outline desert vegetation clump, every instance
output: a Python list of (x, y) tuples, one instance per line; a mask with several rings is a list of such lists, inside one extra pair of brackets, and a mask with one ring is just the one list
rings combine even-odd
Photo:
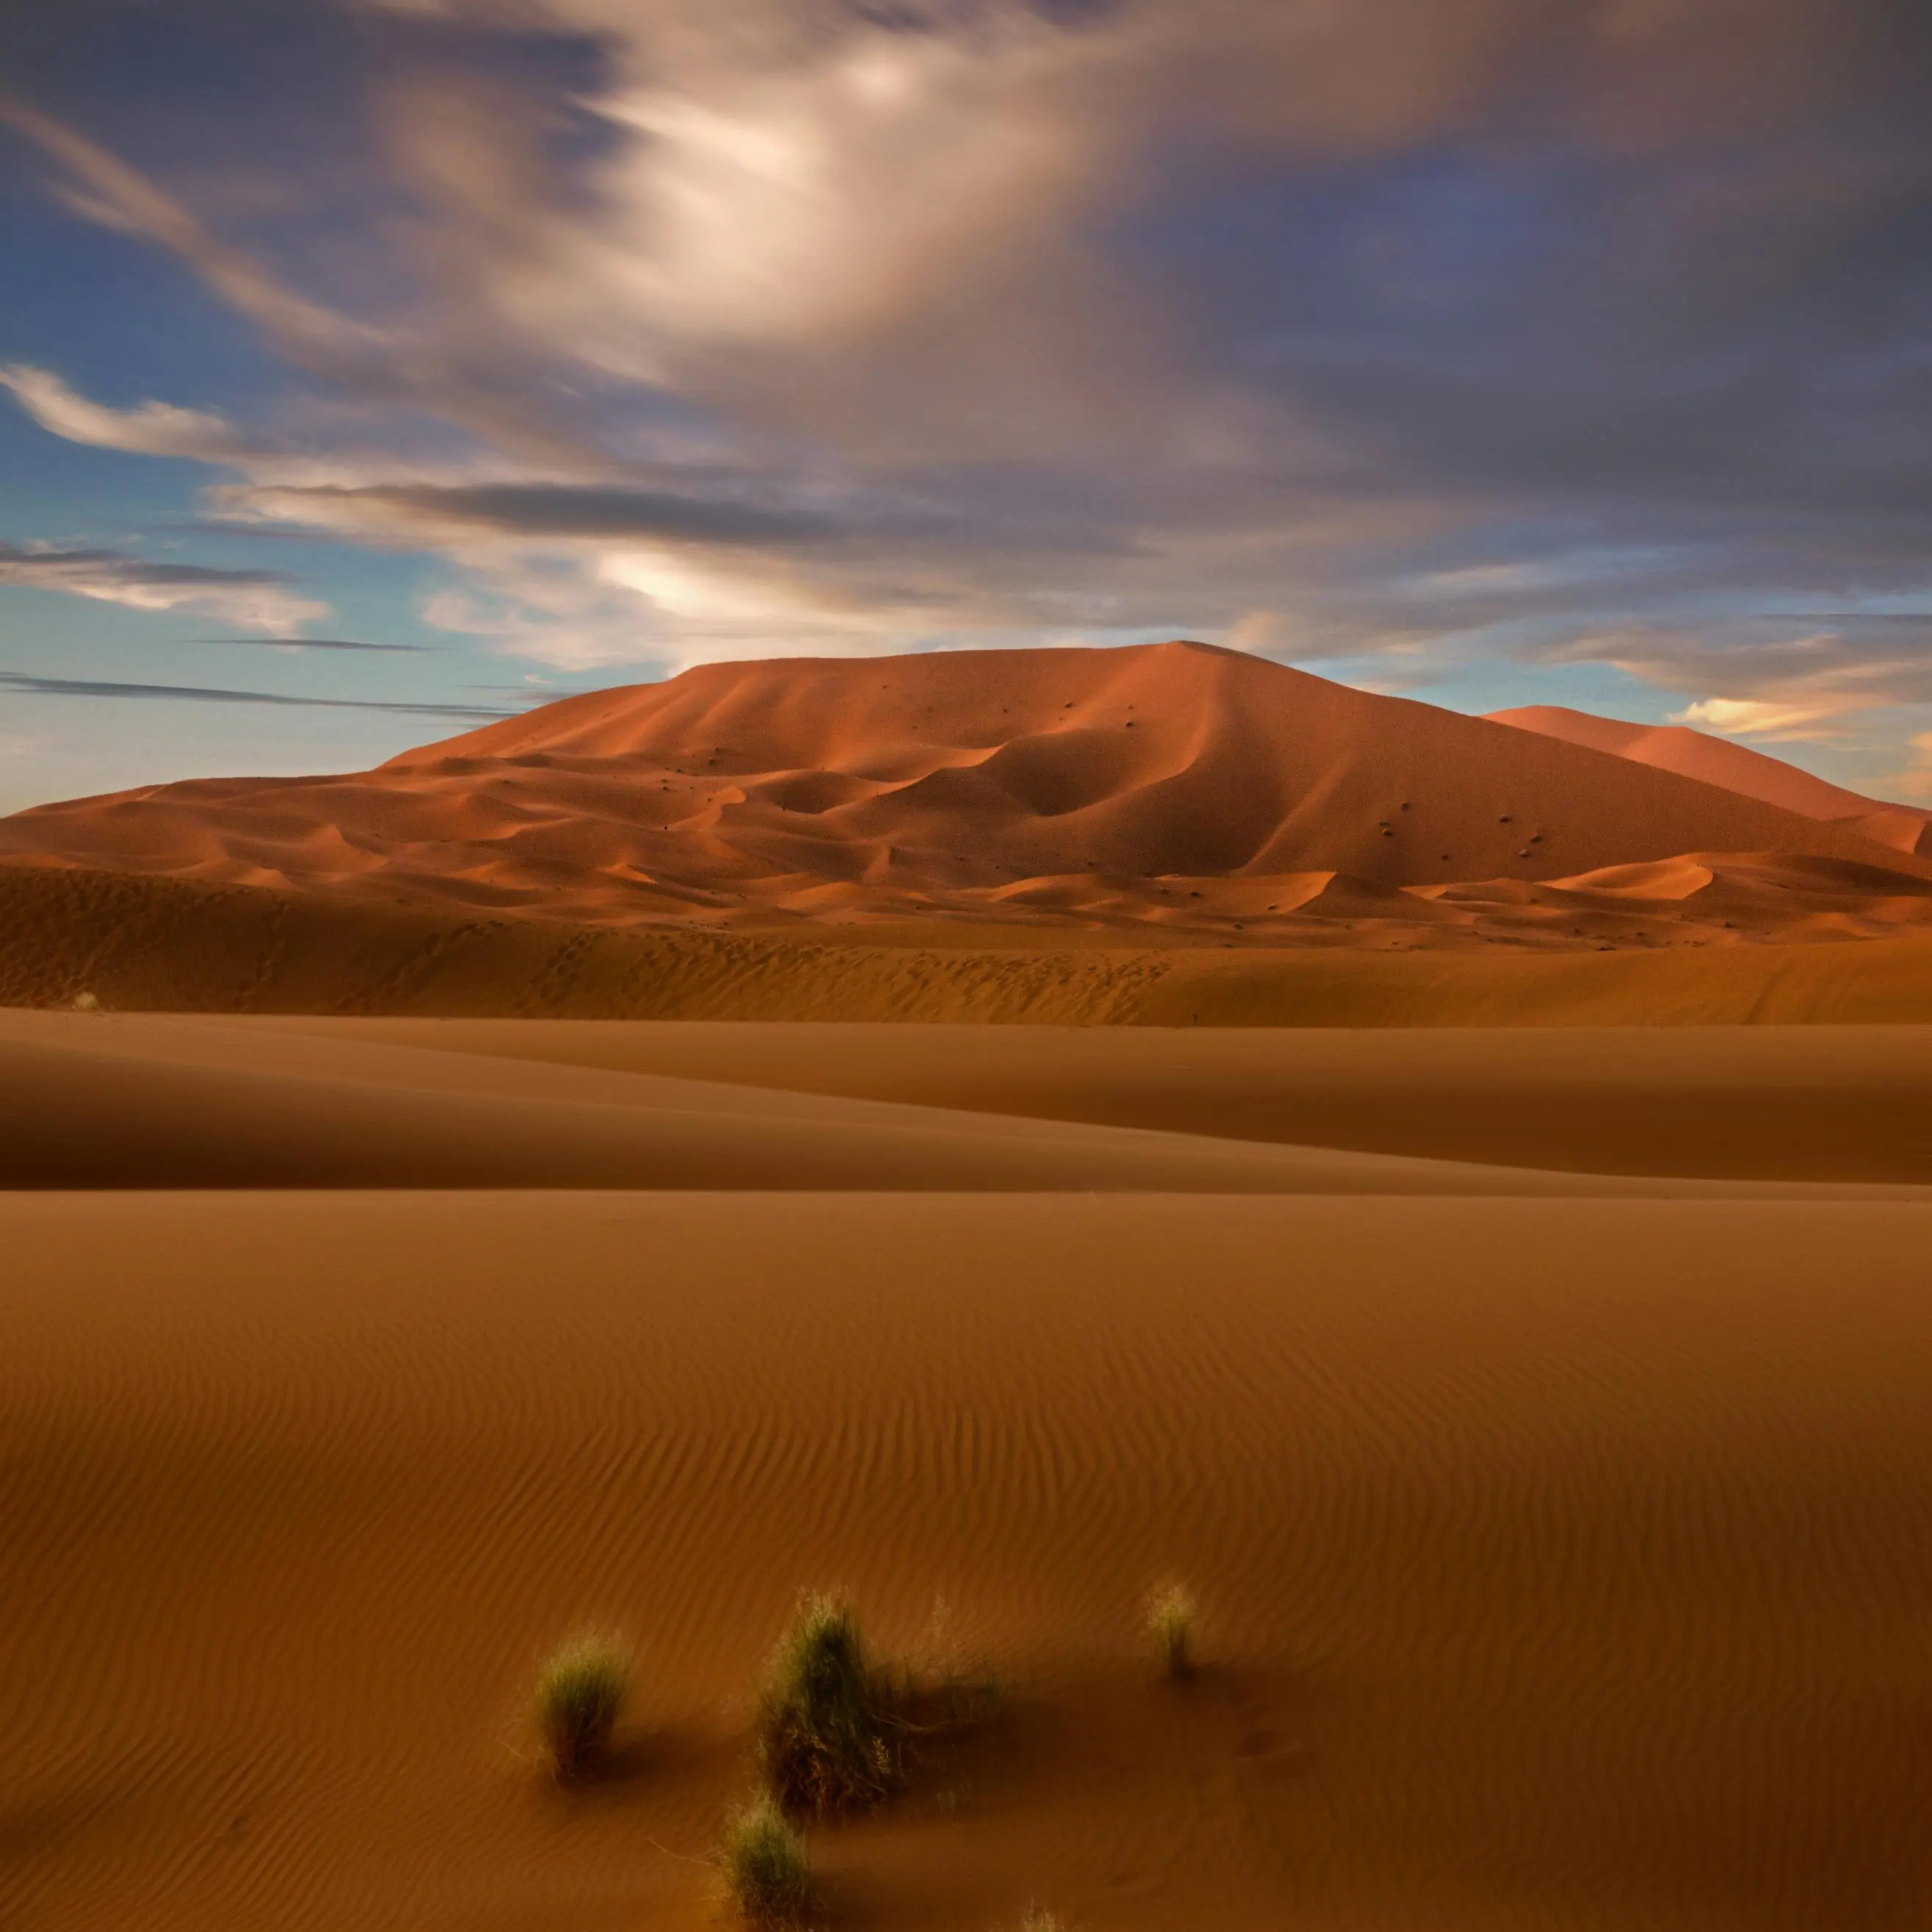
[(805, 1598), (778, 1646), (760, 1695), (757, 1725), (759, 1765), (768, 1790), (784, 1811), (794, 1816), (824, 1816), (868, 1808), (887, 1795), (896, 1781), (896, 1762), (888, 1739), (885, 1695), (868, 1665), (855, 1612), (847, 1598), (820, 1594)]
[(718, 1856), (728, 1900), (742, 1917), (758, 1924), (796, 1924), (810, 1910), (814, 1897), (807, 1842), (770, 1796), (755, 1798), (734, 1814), (728, 1822)]
[(544, 1751), (556, 1777), (566, 1781), (593, 1774), (604, 1760), (633, 1668), (631, 1652), (621, 1640), (608, 1634), (588, 1633), (572, 1636), (549, 1654), (538, 1670), (533, 1697), (536, 1724)]
[(1198, 1610), (1192, 1594), (1178, 1584), (1158, 1589), (1150, 1600), (1144, 1626), (1156, 1669), (1166, 1678), (1179, 1680), (1191, 1675), (1195, 1666)]

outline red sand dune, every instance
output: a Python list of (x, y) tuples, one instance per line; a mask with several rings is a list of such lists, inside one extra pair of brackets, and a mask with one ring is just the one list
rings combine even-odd
[(1531, 730), (1712, 784), (1817, 820), (1840, 822), (1880, 843), (1907, 852), (1932, 850), (1932, 813), (1872, 798), (1830, 784), (1814, 775), (1750, 747), (1682, 726), (1653, 726), (1609, 718), (1561, 706), (1531, 706), (1487, 713), (1490, 721)]
[[(1344, 686), (1237, 652), (1180, 642), (1130, 649), (939, 653), (863, 661), (794, 660), (700, 668), (668, 682), (596, 692), (404, 754), (373, 772), (332, 778), (196, 781), (37, 808), (0, 821), (0, 857), (614, 925), (696, 922), (754, 927), (882, 918), (1124, 929), (1173, 938), (1209, 932), (1238, 943), (1453, 944), (1507, 934), (1555, 948), (1652, 942), (1649, 928), (1689, 915), (1702, 932), (1869, 938), (1932, 917), (1932, 864), (1850, 827), (1562, 739)], [(1666, 890), (1588, 884), (1606, 868), (1680, 861), (1684, 854), (1750, 855), (1694, 866), (1724, 882), (1714, 897), (1679, 864)]]

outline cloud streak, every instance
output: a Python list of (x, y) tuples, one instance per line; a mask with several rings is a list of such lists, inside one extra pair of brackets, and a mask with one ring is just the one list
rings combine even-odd
[(271, 639), (294, 641), (303, 623), (328, 615), (328, 604), (302, 595), (282, 573), (146, 561), (110, 548), (64, 548), (0, 543), (0, 584), (73, 596), (146, 612), (187, 610), (253, 628)]
[(0, 689), (40, 696), (165, 700), (360, 711), (460, 720), (490, 720), (518, 715), (502, 708), (418, 703), (331, 698), (251, 691), (102, 680), (46, 677), (0, 670)]
[(255, 637), (228, 637), (188, 640), (190, 643), (203, 645), (244, 646), (295, 652), (315, 650), (363, 653), (428, 654), (436, 647), (428, 646), (308, 637), (286, 640)]

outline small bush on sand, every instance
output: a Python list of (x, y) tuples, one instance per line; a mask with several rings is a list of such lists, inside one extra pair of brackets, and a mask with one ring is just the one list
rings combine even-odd
[(744, 1918), (761, 1925), (797, 1923), (809, 1911), (813, 1899), (808, 1847), (804, 1835), (790, 1825), (770, 1797), (761, 1797), (746, 1805), (729, 1821), (718, 1856), (729, 1901)]
[(575, 1636), (560, 1646), (544, 1661), (538, 1672), (534, 1700), (538, 1730), (547, 1755), (557, 1777), (567, 1780), (590, 1775), (601, 1766), (629, 1682), (633, 1659), (622, 1642), (608, 1635), (587, 1634)]
[(1052, 1912), (1037, 1905), (1030, 1905), (1020, 1920), (1018, 1932), (1064, 1932), (1061, 1922)]
[(94, 1012), (100, 1010), (100, 1004), (97, 995), (90, 991), (84, 990), (75, 994), (71, 1003), (73, 1010), (81, 1012)]
[(1190, 1675), (1194, 1667), (1198, 1610), (1191, 1594), (1178, 1584), (1157, 1591), (1149, 1603), (1145, 1628), (1157, 1669), (1168, 1678), (1181, 1678)]
[(868, 1665), (855, 1613), (844, 1598), (817, 1595), (806, 1598), (777, 1648), (760, 1696), (757, 1726), (760, 1767), (771, 1796), (789, 1815), (818, 1817), (867, 1808), (887, 1795), (896, 1780), (896, 1764), (884, 1733), (882, 1699)]

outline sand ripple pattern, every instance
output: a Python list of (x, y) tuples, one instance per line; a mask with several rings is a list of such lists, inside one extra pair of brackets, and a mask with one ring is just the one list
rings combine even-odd
[[(646, 1846), (700, 1846), (741, 1779), (745, 1685), (797, 1587), (848, 1583), (893, 1647), (917, 1648), (937, 1594), (1009, 1680), (1010, 1716), (952, 1792), (826, 1841), (825, 1864), (850, 1923), (984, 1930), (1036, 1895), (1096, 1926), (1905, 1926), (1931, 1893), (1932, 1706), (1932, 1323), (1923, 1290), (1932, 1209), (1757, 1202), (742, 1196), (418, 1194), (13, 1196), (4, 1214), (9, 1344), (0, 1369), (1, 1912), (10, 1928), (681, 1926), (712, 1923), (702, 1875)], [(628, 1628), (645, 1658), (633, 1771), (590, 1802), (560, 1806), (511, 1752), (515, 1689), (536, 1649), (586, 1617)], [(1213, 1668), (1179, 1700), (1144, 1681), (1131, 1626), (1141, 1593), (1172, 1573), (1202, 1595)]]

